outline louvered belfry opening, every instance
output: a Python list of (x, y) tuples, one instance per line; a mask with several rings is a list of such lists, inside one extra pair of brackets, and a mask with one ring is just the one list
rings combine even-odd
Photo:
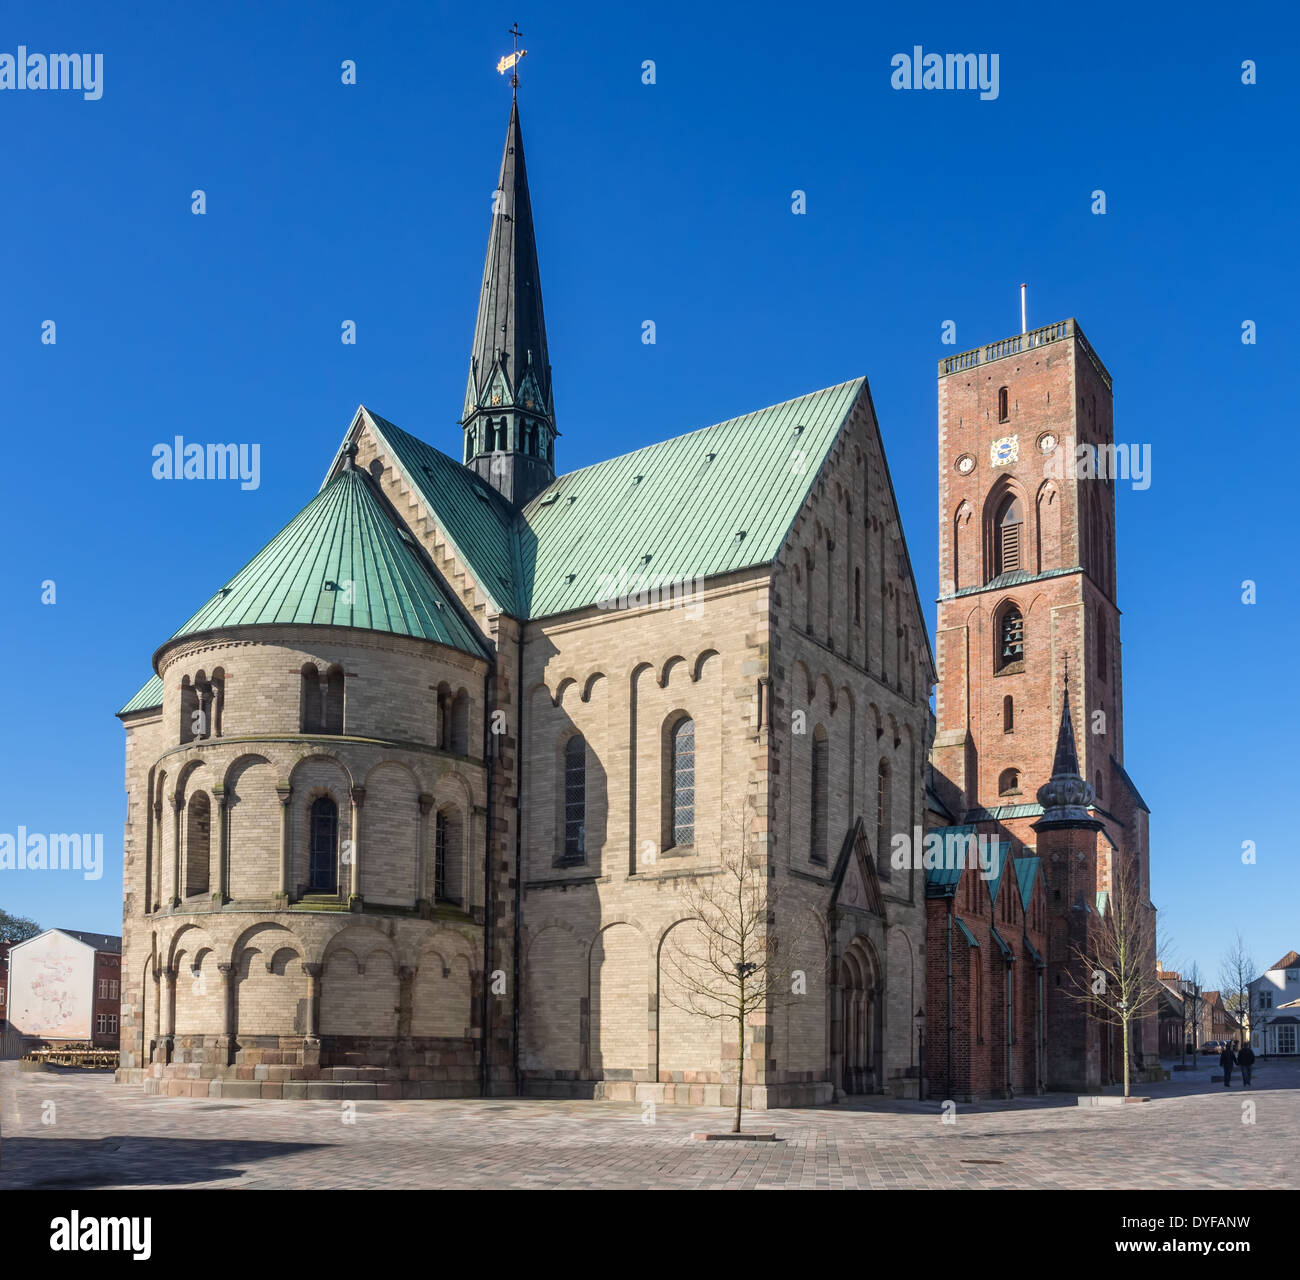
[(1022, 541), (1023, 517), (1021, 505), (1018, 498), (1010, 497), (1004, 503), (1000, 510), (995, 533), (995, 575), (1022, 569)]

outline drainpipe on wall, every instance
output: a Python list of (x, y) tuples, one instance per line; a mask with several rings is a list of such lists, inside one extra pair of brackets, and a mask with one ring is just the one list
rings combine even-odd
[(1037, 995), (1035, 1057), (1036, 1091), (1040, 1094), (1043, 1090), (1042, 1054), (1044, 1043), (1044, 1028), (1043, 1024), (1045, 989), (1044, 991), (1045, 973), (1040, 966), (1037, 970)]
[(1012, 1002), (1014, 993), (1013, 972), (1013, 963), (1009, 959), (1006, 963), (1005, 991), (1006, 1007), (1006, 1026), (1007, 1088), (1009, 1097), (1014, 1097), (1013, 1034), (1014, 1019)]
[(954, 1035), (953, 1002), (953, 899), (950, 895), (947, 899), (947, 975), (946, 979), (947, 989), (946, 1009), (947, 1025), (947, 1091), (953, 1093), (952, 1078)]
[(488, 1023), (488, 991), (491, 966), (493, 796), (495, 769), (490, 744), (491, 692), (496, 663), (493, 659), (484, 677), (484, 757), (487, 768), (487, 788), (485, 826), (484, 907), (484, 956), (480, 1000), (480, 1096), (489, 1097), (489, 1067), (488, 1062), (490, 1042)]
[(517, 676), (514, 694), (517, 708), (516, 717), (515, 797), (516, 829), (516, 850), (514, 906), (512, 1030), (513, 1071), (516, 1097), (521, 1095), (521, 1073), (519, 1028), (521, 995), (520, 982), (521, 974), (520, 951), (522, 905), (522, 789), (524, 712), (523, 685), (524, 664), (523, 659), (524, 629), (520, 622), (517, 638)]

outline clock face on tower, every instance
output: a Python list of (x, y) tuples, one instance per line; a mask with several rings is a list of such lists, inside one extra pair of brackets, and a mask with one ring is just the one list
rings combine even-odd
[(1057, 439), (1054, 433), (1048, 432), (1041, 436), (1038, 441), (1038, 446), (1043, 454), (1050, 454), (1056, 446)]
[(963, 454), (955, 461), (955, 468), (961, 475), (968, 475), (974, 468), (975, 464), (975, 460), (970, 454)]
[(1018, 437), (1014, 435), (997, 439), (991, 442), (990, 451), (990, 463), (994, 466), (1006, 465), (1018, 460)]

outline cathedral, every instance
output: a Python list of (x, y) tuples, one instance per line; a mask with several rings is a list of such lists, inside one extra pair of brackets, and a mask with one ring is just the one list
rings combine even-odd
[[(362, 405), (352, 418), (314, 498), (153, 653), (153, 676), (118, 714), (127, 735), (120, 1081), (181, 1097), (337, 1098), (526, 1095), (726, 1105), (807, 1106), (870, 1093), (972, 1095), (1036, 1090), (1109, 1071), (1094, 1029), (1052, 998), (1066, 956), (1060, 933), (1097, 909), (1111, 858), (1145, 859), (1145, 808), (1123, 769), (1112, 494), (1032, 481), (1048, 440), (1085, 428), (1109, 439), (1109, 377), (1071, 321), (1043, 341), (949, 360), (940, 368), (942, 579), (936, 668), (866, 378), (829, 387), (572, 472), (556, 474), (558, 426), (518, 102), (507, 125), (457, 441), (419, 438)], [(799, 981), (752, 1010), (743, 1054), (732, 1023), (693, 1012), (670, 954), (706, 954), (716, 942), (691, 895), (739, 858), (761, 869), (768, 940)], [(893, 855), (916, 832), (993, 831), (1011, 852), (999, 893)], [(1075, 753), (1063, 678), (1068, 660), (1076, 723), (1104, 705), (1110, 729)], [(984, 1016), (1001, 1018), (1007, 1036), (970, 1033)]]

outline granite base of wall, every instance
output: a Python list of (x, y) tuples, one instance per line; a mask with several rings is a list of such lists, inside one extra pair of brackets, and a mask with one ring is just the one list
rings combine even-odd
[[(631, 1080), (580, 1080), (531, 1077), (523, 1082), (522, 1096), (542, 1098), (587, 1099), (604, 1101), (716, 1107), (733, 1107), (736, 1101), (735, 1084), (670, 1082), (662, 1083)], [(752, 1110), (829, 1105), (833, 1100), (833, 1086), (827, 1081), (766, 1086), (744, 1085), (742, 1106)]]
[(187, 1036), (170, 1045), (164, 1042), (155, 1047), (148, 1067), (120, 1067), (114, 1074), (117, 1083), (141, 1086), (148, 1095), (213, 1098), (328, 1099), (477, 1097), (480, 1090), (477, 1044), (469, 1039), (414, 1038), (405, 1040), (377, 1038), (327, 1037), (315, 1042), (298, 1037), (249, 1037), (231, 1044), (218, 1037)]

